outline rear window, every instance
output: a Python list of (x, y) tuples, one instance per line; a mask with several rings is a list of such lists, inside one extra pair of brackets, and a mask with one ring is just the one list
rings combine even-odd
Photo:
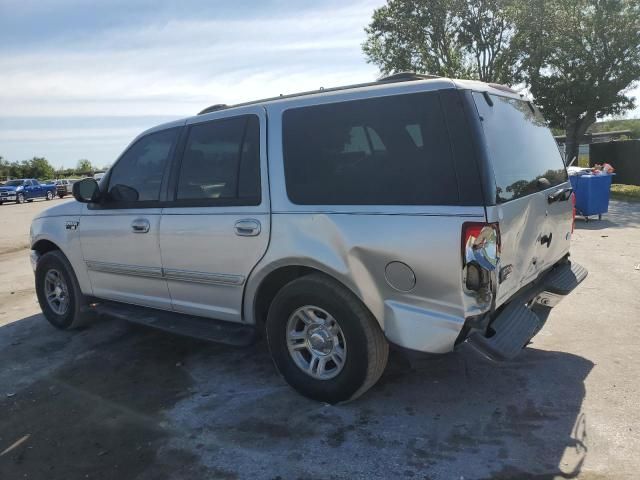
[(525, 101), (490, 94), (493, 106), (489, 105), (481, 93), (474, 92), (473, 96), (479, 113), (481, 117), (496, 182), (496, 203), (502, 203), (534, 193), (567, 181), (567, 173), (557, 145), (540, 112)]
[(452, 205), (458, 203), (459, 196), (446, 127), (437, 92), (432, 92), (328, 104), (287, 110), (283, 117), (283, 149), (286, 183), (289, 198), (294, 204), (317, 205)]

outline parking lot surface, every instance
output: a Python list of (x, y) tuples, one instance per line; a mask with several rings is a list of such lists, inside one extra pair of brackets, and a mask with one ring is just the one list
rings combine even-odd
[(347, 405), (328, 406), (298, 396), (278, 377), (263, 342), (252, 348), (239, 349), (178, 337), (104, 318), (80, 332), (62, 332), (50, 327), (38, 310), (26, 246), (30, 219), (40, 210), (60, 201), (0, 206), (0, 479), (297, 479), (374, 478), (459, 479), (638, 478), (640, 443), (640, 341), (637, 337), (640, 305), (640, 204), (613, 202), (603, 221), (578, 222), (572, 245), (573, 258), (591, 271), (584, 283), (555, 309), (543, 330), (513, 363), (493, 364), (464, 349), (444, 356), (429, 357), (394, 351), (382, 380), (363, 397)]

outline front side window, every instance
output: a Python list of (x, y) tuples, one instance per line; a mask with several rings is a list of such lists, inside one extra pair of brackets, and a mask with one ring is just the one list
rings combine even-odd
[(251, 115), (196, 124), (190, 127), (180, 169), (176, 194), (176, 201), (204, 201), (211, 204), (258, 205), (260, 201), (259, 122), (258, 117)]
[(567, 173), (562, 158), (552, 134), (539, 111), (526, 101), (494, 95), (490, 95), (493, 105), (489, 105), (482, 93), (474, 92), (473, 97), (481, 118), (496, 183), (496, 203), (504, 203), (568, 181)]
[(458, 186), (450, 148), (449, 139), (437, 91), (311, 106), (287, 110), (283, 116), (283, 150), (287, 193), (293, 203), (311, 205), (456, 205), (459, 200)]
[(108, 200), (114, 202), (134, 202), (159, 201), (160, 189), (164, 172), (178, 134), (179, 129), (174, 128), (150, 134), (140, 139), (128, 149), (114, 166), (109, 180), (108, 193)]

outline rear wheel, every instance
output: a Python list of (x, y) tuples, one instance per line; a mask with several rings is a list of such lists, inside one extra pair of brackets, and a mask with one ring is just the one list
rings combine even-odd
[(388, 355), (388, 344), (376, 320), (356, 296), (336, 282), (321, 274), (312, 274), (293, 281), (280, 290), (274, 299), (269, 310), (266, 327), (267, 339), (274, 363), (287, 382), (300, 393), (312, 399), (333, 403), (355, 399), (374, 385), (384, 371)]
[(58, 197), (60, 198), (64, 198), (65, 194), (59, 193), (58, 192)]
[(63, 330), (76, 328), (83, 325), (89, 316), (83, 310), (87, 303), (86, 298), (82, 293), (72, 268), (69, 262), (62, 252), (55, 250), (45, 254), (38, 260), (35, 277), (37, 298), (46, 319), (55, 327)]
[(49, 201), (53, 199), (53, 193), (50, 191), (48, 191), (46, 195), (46, 200)]

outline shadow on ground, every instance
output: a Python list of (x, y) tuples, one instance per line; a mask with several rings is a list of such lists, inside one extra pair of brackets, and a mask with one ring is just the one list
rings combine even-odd
[(587, 359), (568, 354), (528, 348), (517, 362), (501, 366), (488, 363), (467, 351), (434, 358), (411, 358), (393, 352), (388, 369), (378, 385), (358, 401), (342, 406), (322, 405), (296, 395), (277, 376), (263, 342), (251, 349), (236, 349), (173, 336), (114, 321), (100, 321), (80, 333), (56, 332), (39, 314), (0, 328), (0, 453), (22, 439), (22, 443), (0, 456), (0, 479), (102, 479), (263, 478), (267, 479), (396, 478), (563, 478), (575, 478), (588, 452), (584, 419), (579, 414), (585, 392), (584, 381), (593, 365)]
[(603, 215), (600, 221), (597, 215), (589, 217), (588, 222), (585, 217), (577, 216), (575, 225), (577, 229), (594, 230), (602, 230), (612, 228), (617, 228), (640, 227), (640, 216), (638, 213), (640, 209), (640, 203), (611, 200), (608, 212)]

